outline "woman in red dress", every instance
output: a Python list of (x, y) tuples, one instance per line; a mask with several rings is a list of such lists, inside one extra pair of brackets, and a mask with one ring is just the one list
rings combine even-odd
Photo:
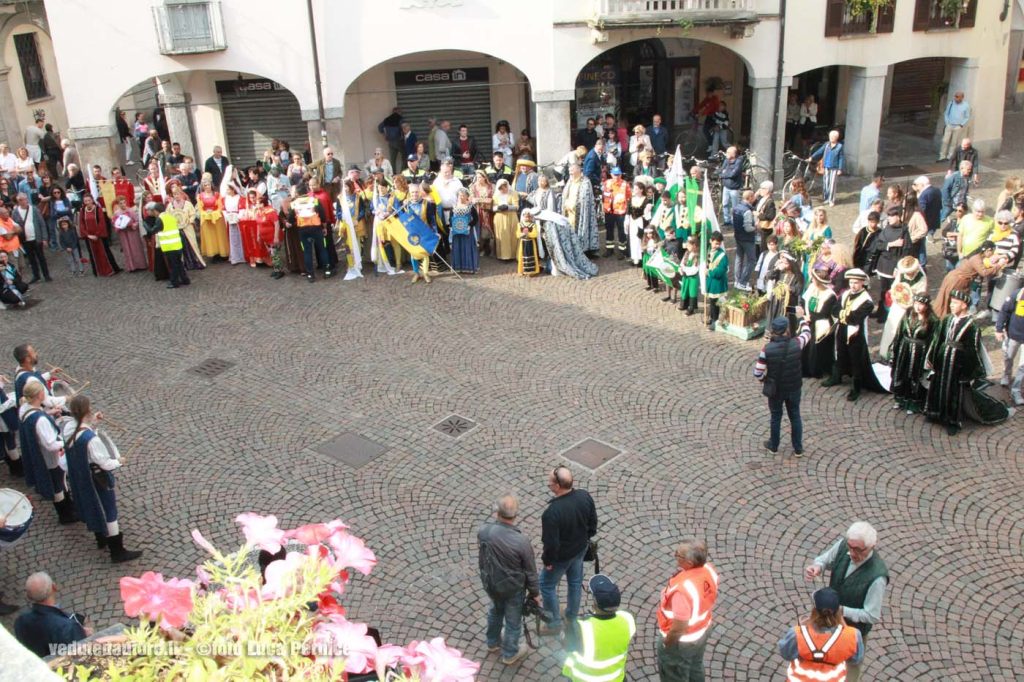
[(259, 197), (259, 207), (257, 213), (257, 237), (262, 247), (267, 250), (273, 269), (272, 276), (277, 279), (283, 276), (283, 269), (281, 253), (281, 244), (283, 237), (279, 222), (279, 217), (277, 212), (270, 204), (269, 198), (265, 195)]
[(261, 209), (258, 192), (254, 189), (249, 189), (246, 194), (245, 209), (239, 211), (239, 229), (241, 234), (244, 257), (251, 267), (255, 267), (259, 263), (269, 264), (269, 255), (266, 248), (261, 242), (258, 236), (257, 229), (258, 216)]
[(84, 193), (83, 198), (83, 205), (79, 215), (78, 231), (80, 237), (86, 240), (90, 251), (93, 270), (95, 276), (106, 277), (113, 276), (115, 272), (107, 256), (102, 240), (109, 236), (109, 227), (106, 214), (95, 202), (90, 193)]

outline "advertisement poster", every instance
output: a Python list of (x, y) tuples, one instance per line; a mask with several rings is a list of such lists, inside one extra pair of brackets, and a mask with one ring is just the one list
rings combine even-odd
[(598, 118), (609, 112), (617, 115), (619, 72), (616, 66), (611, 63), (593, 62), (582, 70), (577, 80), (576, 95), (576, 116), (578, 128), (585, 128), (587, 118)]
[(674, 69), (674, 100), (675, 106), (673, 120), (674, 125), (684, 125), (690, 122), (689, 115), (696, 104), (698, 69), (695, 67), (681, 66)]

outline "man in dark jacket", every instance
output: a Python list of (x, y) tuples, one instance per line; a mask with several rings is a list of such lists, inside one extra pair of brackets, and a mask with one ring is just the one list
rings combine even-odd
[(956, 206), (962, 203), (966, 203), (973, 169), (973, 165), (968, 161), (962, 161), (959, 166), (959, 171), (947, 175), (941, 190), (942, 207), (940, 215), (940, 223), (945, 220), (948, 215), (954, 211)]
[(478, 532), (480, 579), (492, 603), (488, 616), (486, 639), (489, 652), (501, 651), (501, 663), (512, 666), (528, 654), (529, 648), (519, 646), (522, 624), (522, 609), (527, 598), (537, 603), (539, 595), (537, 572), (533, 550), (530, 542), (515, 524), (518, 514), (518, 502), (515, 496), (507, 495), (498, 500), (495, 509), (496, 519), (485, 523)]
[(14, 625), (14, 634), (20, 643), (41, 658), (51, 654), (50, 645), (68, 644), (84, 639), (92, 634), (92, 629), (81, 624), (79, 615), (66, 613), (58, 607), (56, 601), (57, 588), (48, 574), (39, 572), (30, 576), (26, 582), (26, 593), (31, 605), (16, 618)]
[(874, 243), (874, 248), (877, 254), (875, 273), (878, 277), (880, 286), (876, 318), (881, 322), (885, 321), (887, 314), (887, 309), (885, 303), (886, 294), (891, 287), (897, 274), (896, 267), (899, 260), (916, 249), (911, 242), (909, 232), (906, 226), (902, 221), (902, 209), (897, 206), (891, 206), (887, 212), (887, 222), (880, 232)]
[(753, 370), (754, 377), (763, 383), (763, 393), (768, 399), (770, 414), (770, 438), (763, 443), (769, 455), (777, 455), (780, 439), (782, 412), (785, 406), (791, 426), (792, 446), (796, 457), (803, 457), (802, 432), (802, 420), (800, 412), (802, 381), (802, 350), (810, 340), (811, 334), (806, 312), (798, 306), (796, 312), (801, 321), (795, 337), (789, 335), (789, 319), (780, 316), (774, 319), (770, 326), (771, 339), (763, 348), (758, 357)]
[(212, 184), (215, 191), (219, 191), (220, 185), (225, 171), (230, 164), (229, 158), (223, 155), (223, 149), (219, 146), (213, 147), (213, 154), (205, 161), (204, 172), (212, 174)]
[(603, 139), (599, 139), (585, 156), (583, 163), (583, 173), (589, 180), (597, 193), (601, 193), (601, 173), (604, 160), (604, 143)]
[(743, 159), (738, 156), (738, 151), (736, 147), (732, 146), (726, 150), (726, 157), (720, 169), (720, 176), (722, 183), (722, 201), (723, 221), (726, 226), (732, 226), (733, 210), (740, 201), (741, 193), (743, 186)]
[(946, 175), (956, 173), (960, 167), (960, 163), (964, 161), (968, 161), (972, 164), (973, 174), (972, 178), (973, 184), (977, 185), (979, 181), (980, 160), (977, 150), (973, 147), (971, 139), (968, 136), (962, 139), (960, 147), (956, 151), (950, 158), (950, 165)]
[(756, 194), (752, 191), (748, 190), (743, 193), (741, 200), (734, 207), (732, 213), (732, 221), (736, 243), (735, 288), (745, 291), (751, 291), (750, 280), (756, 259), (756, 227), (753, 206)]
[(1024, 357), (1022, 357), (1015, 374), (1013, 368), (1014, 362), (1024, 343), (1024, 287), (1014, 295), (1007, 297), (1003, 304), (995, 325), (997, 341), (1004, 344), (1004, 370), (1000, 385), (1010, 387), (1011, 396), (1016, 406), (1024, 405), (1024, 397), (1022, 397), (1022, 384), (1024, 384)]
[(542, 516), (542, 558), (543, 568), (540, 573), (540, 589), (545, 610), (553, 616), (547, 628), (542, 628), (541, 634), (558, 634), (562, 627), (562, 617), (556, 592), (562, 577), (566, 576), (568, 584), (567, 604), (564, 616), (569, 621), (576, 621), (581, 600), (583, 569), (583, 560), (588, 548), (590, 539), (596, 534), (598, 522), (594, 501), (587, 491), (574, 489), (572, 473), (567, 467), (558, 466), (548, 474), (548, 488), (554, 494)]

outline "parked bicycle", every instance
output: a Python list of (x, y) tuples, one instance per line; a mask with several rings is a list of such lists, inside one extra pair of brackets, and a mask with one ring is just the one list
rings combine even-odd
[[(792, 187), (793, 183), (796, 178), (802, 178), (807, 192), (810, 193), (814, 187), (817, 180), (817, 174), (812, 163), (805, 158), (799, 156), (788, 150), (784, 154), (784, 169), (788, 167), (792, 167), (792, 171), (786, 178), (782, 190), (782, 197), (783, 201), (787, 200), (793, 194)], [(785, 165), (788, 162), (790, 166)]]

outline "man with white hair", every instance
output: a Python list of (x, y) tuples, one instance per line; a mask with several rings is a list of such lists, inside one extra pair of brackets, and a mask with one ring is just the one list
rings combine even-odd
[(41, 658), (50, 655), (52, 645), (68, 644), (84, 639), (92, 634), (92, 628), (85, 626), (81, 616), (63, 611), (57, 604), (56, 597), (58, 590), (51, 577), (46, 572), (37, 572), (28, 577), (25, 584), (26, 595), (31, 605), (16, 618), (14, 625), (14, 634), (20, 643)]
[[(829, 586), (837, 592), (846, 622), (859, 630), (865, 642), (873, 625), (879, 621), (889, 576), (886, 565), (875, 550), (877, 542), (877, 532), (868, 522), (858, 521), (850, 526), (845, 535), (804, 569), (806, 579), (813, 580), (821, 576), (826, 569), (830, 572)], [(866, 662), (862, 660), (860, 665), (848, 665), (847, 678), (848, 682), (859, 682)]]
[[(918, 195), (918, 204), (928, 226), (929, 235), (933, 235), (941, 226), (942, 199), (940, 190), (932, 185), (930, 180), (927, 176), (923, 175), (916, 178), (911, 186)], [(921, 259), (924, 265), (925, 260)]]
[(845, 171), (845, 157), (843, 145), (840, 141), (840, 134), (838, 130), (832, 130), (829, 134), (828, 142), (817, 149), (806, 161), (813, 162), (821, 159), (823, 163), (824, 174), (823, 179), (823, 200), (830, 206), (835, 206), (836, 179)]

